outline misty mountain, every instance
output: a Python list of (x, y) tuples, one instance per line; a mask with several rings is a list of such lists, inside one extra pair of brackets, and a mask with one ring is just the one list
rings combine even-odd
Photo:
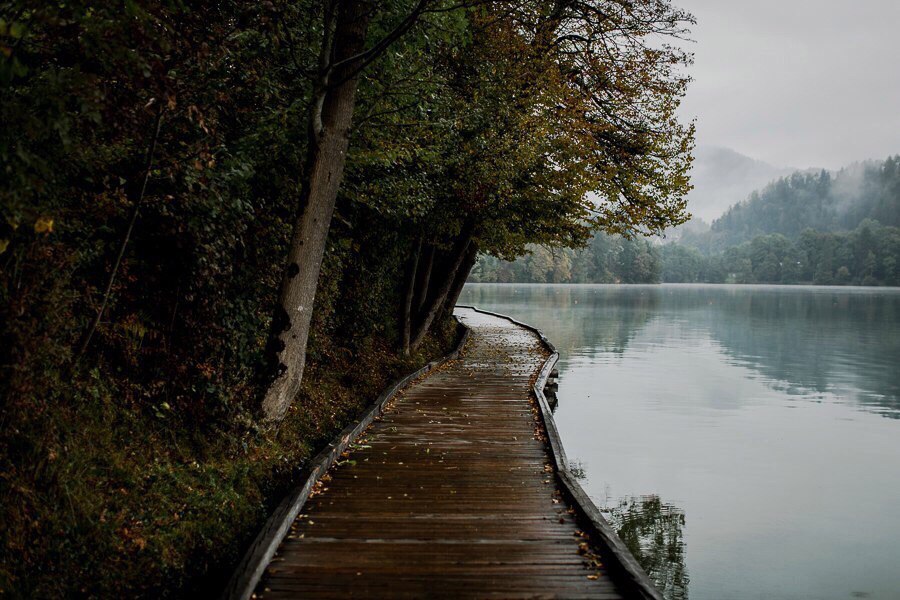
[(758, 189), (778, 178), (791, 174), (795, 169), (775, 166), (749, 157), (727, 148), (710, 146), (699, 146), (695, 151), (695, 159), (692, 174), (692, 181), (694, 188), (688, 195), (688, 209), (696, 219), (701, 219), (709, 223), (723, 214), (729, 207), (742, 201), (753, 191)]
[(885, 160), (857, 163), (835, 172), (798, 172), (775, 181), (732, 207), (705, 231), (686, 232), (677, 243), (666, 244), (659, 248), (662, 280), (668, 282), (817, 284), (826, 285), (900, 285), (900, 159), (899, 155)]
[(750, 240), (759, 235), (780, 234), (792, 239), (798, 237), (806, 229), (828, 232), (854, 230), (863, 220), (872, 219), (886, 226), (900, 226), (900, 156), (880, 161), (873, 161), (851, 165), (836, 172), (796, 172), (773, 182), (731, 207), (720, 217), (713, 222), (709, 232), (689, 232), (682, 236), (680, 241), (707, 251), (717, 251)]

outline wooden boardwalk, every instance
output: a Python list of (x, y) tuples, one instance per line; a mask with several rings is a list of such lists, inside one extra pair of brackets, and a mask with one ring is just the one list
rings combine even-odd
[(546, 598), (624, 598), (577, 526), (574, 511), (560, 494), (539, 413), (529, 391), (548, 354), (536, 335), (504, 319), (461, 309), (458, 316), (473, 331), (461, 357), (407, 388), (318, 486), (298, 516), (255, 590), (258, 598), (454, 598), (461, 597)]

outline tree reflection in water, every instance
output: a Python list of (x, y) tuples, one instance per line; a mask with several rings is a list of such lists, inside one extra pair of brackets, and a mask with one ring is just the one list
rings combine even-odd
[(657, 495), (622, 498), (616, 507), (602, 509), (607, 519), (629, 549), (668, 600), (687, 600), (689, 579), (685, 564), (683, 531), (685, 524), (684, 511), (670, 504), (663, 503)]

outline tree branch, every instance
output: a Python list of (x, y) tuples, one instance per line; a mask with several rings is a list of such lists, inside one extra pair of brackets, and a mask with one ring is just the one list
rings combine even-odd
[(163, 110), (161, 102), (156, 115), (153, 134), (147, 151), (144, 175), (139, 195), (135, 202), (126, 232), (120, 245), (118, 253), (109, 277), (101, 304), (95, 317), (92, 321), (73, 359), (73, 365), (77, 363), (86, 351), (106, 308), (121, 262), (135, 225), (146, 191), (161, 127)]

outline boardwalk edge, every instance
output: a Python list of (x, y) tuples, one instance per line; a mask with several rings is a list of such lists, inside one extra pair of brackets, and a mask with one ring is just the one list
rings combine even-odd
[(537, 328), (503, 314), (481, 309), (473, 305), (457, 305), (456, 308), (473, 310), (480, 313), (502, 318), (536, 334), (550, 352), (533, 386), (548, 439), (559, 485), (569, 500), (580, 513), (583, 521), (607, 555), (614, 563), (605, 565), (616, 574), (620, 584), (629, 592), (630, 597), (642, 600), (665, 600), (663, 595), (569, 470), (568, 463), (552, 412), (543, 390), (553, 368), (559, 360), (559, 354), (552, 342)]
[(324, 475), (346, 449), (376, 418), (382, 414), (387, 403), (413, 381), (459, 356), (469, 337), (471, 330), (456, 319), (463, 331), (456, 347), (448, 354), (427, 364), (418, 370), (397, 381), (381, 394), (375, 402), (366, 409), (355, 423), (351, 423), (311, 460), (306, 477), (284, 499), (268, 519), (239, 564), (221, 595), (219, 600), (247, 600), (251, 598), (258, 583), (288, 532), (292, 523), (300, 513), (318, 479)]

